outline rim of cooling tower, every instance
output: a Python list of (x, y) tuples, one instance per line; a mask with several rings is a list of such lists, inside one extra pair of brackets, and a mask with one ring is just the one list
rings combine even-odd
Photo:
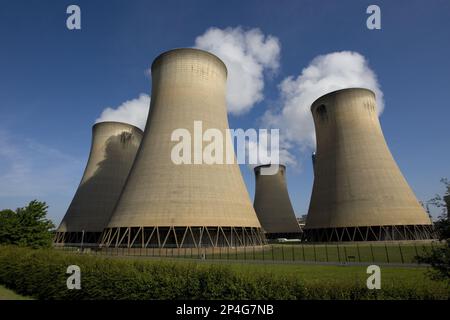
[(156, 57), (152, 63), (151, 68), (152, 72), (162, 58), (166, 56), (174, 53), (180, 51), (198, 53), (207, 55), (214, 58), (216, 60), (222, 65), (225, 72), (225, 75), (228, 76), (228, 71), (226, 65), (219, 57), (212, 53), (208, 51), (200, 49), (194, 48), (187, 48), (182, 47), (178, 48), (175, 48), (164, 52), (160, 54)]
[(314, 100), (310, 107), (310, 110), (313, 111), (313, 110), (316, 106), (320, 100), (325, 99), (330, 96), (335, 95), (341, 92), (350, 91), (358, 91), (362, 90), (370, 92), (376, 99), (376, 95), (375, 92), (370, 89), (362, 87), (348, 87), (350, 88), (345, 88), (332, 91), (325, 94)]
[(142, 133), (143, 133), (143, 130), (136, 126), (132, 124), (124, 122), (118, 121), (112, 121), (108, 120), (106, 121), (102, 121), (94, 123), (94, 126), (93, 124), (92, 129), (97, 126), (103, 124), (119, 124), (127, 126), (133, 127), (138, 130)]

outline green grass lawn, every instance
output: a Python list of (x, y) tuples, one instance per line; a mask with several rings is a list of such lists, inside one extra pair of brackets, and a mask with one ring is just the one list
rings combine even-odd
[(12, 291), (0, 285), (0, 300), (31, 300), (31, 298), (26, 297), (19, 295)]
[[(432, 243), (359, 243), (357, 244), (275, 244), (265, 246), (263, 250), (257, 247), (237, 248), (216, 248), (214, 254), (206, 252), (206, 259), (235, 260), (285, 261), (331, 262), (382, 263), (415, 263), (415, 257), (431, 250)], [(155, 253), (151, 248), (143, 253), (149, 255), (158, 255), (181, 258), (198, 258), (202, 253), (203, 249), (191, 248), (178, 250), (169, 248)], [(123, 255), (127, 255), (127, 249), (118, 249)]]

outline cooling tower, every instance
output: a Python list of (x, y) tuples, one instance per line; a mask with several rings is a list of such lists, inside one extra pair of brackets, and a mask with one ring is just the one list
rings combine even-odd
[(172, 141), (171, 137), (174, 130), (185, 129), (192, 137), (192, 153), (194, 157), (200, 154), (194, 150), (195, 143), (205, 147), (202, 137), (194, 133), (194, 121), (202, 121), (203, 132), (211, 128), (217, 129), (225, 136), (228, 125), (225, 97), (227, 73), (224, 63), (217, 57), (207, 52), (194, 49), (176, 49), (159, 55), (152, 64), (152, 95), (150, 111), (143, 140), (134, 165), (114, 213), (102, 237), (102, 245), (108, 247), (112, 246), (139, 247), (203, 247), (259, 245), (263, 243), (264, 237), (237, 164), (185, 164), (176, 164), (171, 157), (172, 150), (180, 141)]
[(273, 175), (261, 175), (261, 167), (270, 167), (270, 165), (262, 165), (254, 168), (255, 176), (255, 189), (254, 208), (267, 238), (271, 239), (282, 238), (289, 238), (293, 239), (301, 237), (301, 231), (292, 206), (287, 189), (285, 173), (287, 168), (283, 165), (279, 165), (279, 169), (277, 173)]
[(131, 125), (118, 122), (102, 122), (94, 125), (92, 131), (92, 143), (89, 158), (82, 179), (74, 197), (57, 231), (55, 242), (60, 244), (75, 243), (97, 243), (103, 230), (108, 223), (131, 168), (143, 134), (141, 130)]
[(304, 233), (308, 241), (348, 241), (429, 239), (432, 235), (431, 221), (419, 203), (399, 169), (388, 148), (383, 135), (376, 110), (375, 94), (368, 89), (352, 88), (332, 92), (321, 97), (312, 104), (311, 109), (315, 124), (317, 143), (314, 170), (314, 185)]

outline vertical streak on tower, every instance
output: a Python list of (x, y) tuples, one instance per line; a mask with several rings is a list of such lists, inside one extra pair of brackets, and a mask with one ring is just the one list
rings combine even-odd
[(306, 239), (313, 241), (391, 240), (400, 239), (424, 239), (432, 237), (431, 221), (420, 205), (399, 169), (386, 144), (377, 115), (374, 92), (366, 89), (352, 88), (337, 91), (324, 95), (312, 104), (311, 109), (316, 129), (317, 145), (313, 191), (305, 228)]
[(266, 237), (271, 239), (280, 238), (299, 238), (301, 234), (301, 230), (292, 207), (287, 188), (286, 181), (286, 167), (283, 165), (279, 165), (279, 171), (274, 175), (261, 175), (261, 167), (269, 167), (270, 165), (255, 166), (255, 192), (254, 207), (261, 224), (266, 233)]
[(101, 122), (94, 125), (92, 131), (92, 143), (88, 161), (82, 179), (74, 197), (57, 231), (55, 242), (60, 244), (75, 243), (97, 243), (100, 235), (108, 222), (122, 190), (133, 163), (142, 138), (142, 131), (136, 127), (125, 123), (115, 122)]
[[(147, 128), (132, 171), (110, 222), (102, 237), (103, 246), (154, 247), (201, 247), (258, 245), (264, 241), (260, 226), (237, 164), (175, 164), (171, 158), (172, 148), (180, 142), (171, 142), (171, 136), (175, 129), (187, 129), (191, 135), (192, 146), (203, 137), (194, 135), (194, 121), (202, 121), (203, 131), (212, 128), (220, 130), (225, 138), (228, 125), (225, 97), (227, 71), (223, 62), (215, 56), (207, 52), (195, 49), (175, 49), (162, 54), (152, 63), (152, 96), (150, 112), (147, 122)], [(196, 157), (195, 153), (192, 147), (192, 158)]]

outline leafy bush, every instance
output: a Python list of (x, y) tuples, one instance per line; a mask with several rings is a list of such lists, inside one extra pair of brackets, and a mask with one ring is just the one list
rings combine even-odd
[[(386, 286), (381, 290), (367, 290), (364, 280), (353, 283), (313, 282), (305, 285), (300, 278), (289, 274), (284, 275), (262, 270), (251, 273), (239, 272), (226, 265), (214, 265), (191, 262), (151, 261), (100, 257), (61, 252), (53, 249), (32, 249), (9, 246), (0, 247), (0, 283), (21, 294), (41, 299), (159, 299), (321, 299), (449, 299), (450, 293), (442, 290), (435, 291), (431, 288), (418, 288), (414, 286)], [(78, 265), (81, 269), (81, 290), (68, 290), (66, 286), (67, 275), (66, 268), (70, 265)]]
[(446, 239), (445, 246), (433, 248), (430, 253), (417, 257), (417, 262), (423, 263), (430, 264), (432, 268), (429, 272), (430, 278), (434, 280), (441, 281), (446, 281), (450, 283), (450, 239)]

